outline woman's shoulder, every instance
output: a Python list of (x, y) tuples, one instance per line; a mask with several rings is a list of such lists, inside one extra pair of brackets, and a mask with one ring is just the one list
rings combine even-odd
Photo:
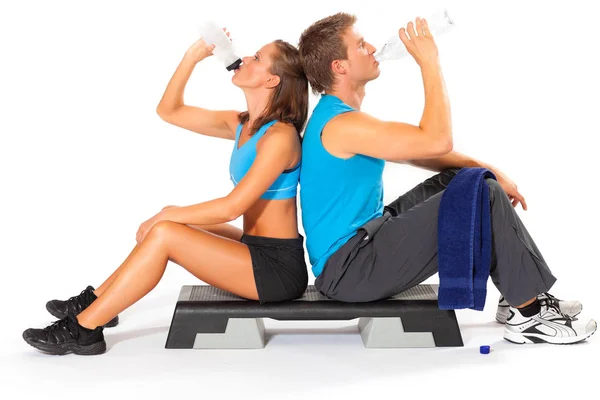
[(280, 135), (288, 135), (293, 134), (297, 135), (297, 133), (296, 129), (292, 123), (284, 122), (280, 121), (276, 121), (270, 128), (271, 133), (276, 132)]
[(299, 137), (296, 129), (293, 124), (279, 121), (277, 121), (272, 125), (271, 125), (262, 138), (257, 142), (257, 148), (267, 146), (282, 147), (294, 149), (299, 142)]

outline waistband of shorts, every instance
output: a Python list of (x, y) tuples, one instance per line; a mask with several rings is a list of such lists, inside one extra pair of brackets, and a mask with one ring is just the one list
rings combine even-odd
[(300, 233), (298, 238), (275, 238), (260, 236), (249, 235), (244, 233), (241, 238), (241, 242), (249, 245), (260, 246), (284, 246), (294, 248), (303, 249), (304, 238)]

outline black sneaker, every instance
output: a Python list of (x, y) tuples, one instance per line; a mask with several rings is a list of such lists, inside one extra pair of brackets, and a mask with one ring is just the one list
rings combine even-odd
[[(57, 318), (61, 319), (66, 317), (68, 312), (72, 312), (76, 316), (88, 307), (97, 297), (93, 292), (94, 290), (93, 286), (89, 286), (78, 295), (72, 297), (65, 301), (57, 300), (52, 300), (46, 303), (46, 308), (50, 314)], [(119, 321), (118, 315), (105, 325), (105, 327), (114, 327), (118, 325)]]
[(79, 325), (76, 317), (73, 313), (69, 312), (65, 318), (56, 321), (47, 327), (42, 329), (28, 329), (23, 332), (23, 338), (28, 344), (43, 352), (55, 355), (63, 355), (72, 352), (79, 355), (95, 355), (104, 353), (106, 350), (106, 343), (104, 339), (102, 325), (93, 330), (89, 330)]

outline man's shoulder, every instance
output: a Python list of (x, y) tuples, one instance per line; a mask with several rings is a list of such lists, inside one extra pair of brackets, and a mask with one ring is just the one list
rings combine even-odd
[(374, 126), (377, 122), (377, 120), (368, 114), (359, 110), (352, 110), (333, 116), (326, 124), (327, 128), (334, 132), (342, 132), (347, 133), (363, 129)]

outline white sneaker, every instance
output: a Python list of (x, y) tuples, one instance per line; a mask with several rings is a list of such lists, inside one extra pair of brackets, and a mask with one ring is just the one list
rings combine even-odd
[[(560, 300), (548, 293), (544, 293), (537, 296), (538, 300), (542, 303), (549, 302), (555, 305), (559, 309), (561, 313), (565, 314), (571, 317), (575, 317), (581, 313), (583, 307), (581, 302), (577, 301), (568, 301)], [(506, 323), (509, 313), (510, 305), (506, 301), (503, 296), (500, 296), (496, 317), (497, 322), (502, 324)]]
[(505, 325), (504, 338), (509, 341), (517, 344), (532, 343), (573, 344), (584, 340), (591, 336), (597, 329), (597, 325), (594, 320), (582, 321), (561, 313), (559, 309), (553, 304), (549, 302), (544, 302), (541, 306), (540, 312), (532, 317), (525, 317), (515, 308), (509, 307), (509, 316)]

